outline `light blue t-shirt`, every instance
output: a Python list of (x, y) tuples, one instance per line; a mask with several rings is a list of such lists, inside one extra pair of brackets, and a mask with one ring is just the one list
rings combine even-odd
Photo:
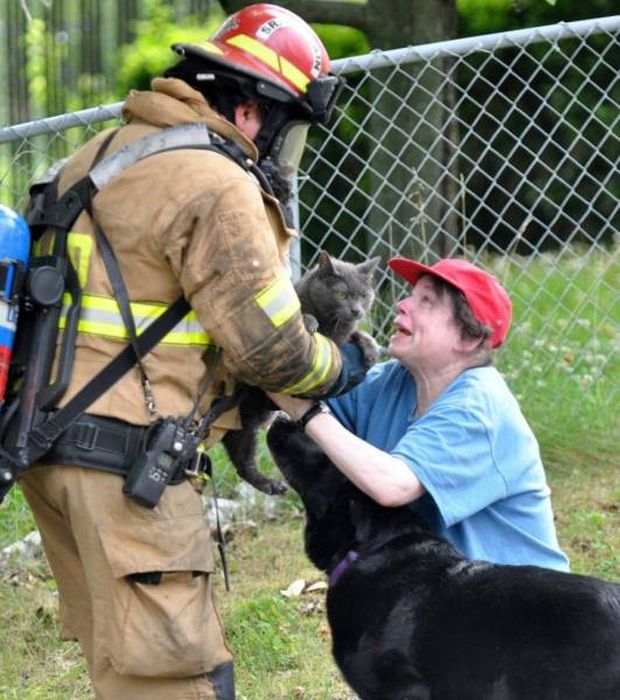
[(548, 488), (537, 441), (500, 373), (494, 367), (479, 367), (466, 370), (454, 380), (420, 417), (413, 416), (417, 400), (415, 381), (409, 371), (395, 359), (373, 367), (363, 382), (346, 395), (328, 400), (330, 408), (347, 428), (368, 442), (400, 459), (411, 467), (428, 493), (413, 504), (434, 531), (447, 539), (468, 558), (507, 564), (531, 564), (568, 571), (568, 559), (558, 546)]

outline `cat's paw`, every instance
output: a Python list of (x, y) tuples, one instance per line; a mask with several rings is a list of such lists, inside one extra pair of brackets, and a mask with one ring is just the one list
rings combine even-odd
[(250, 482), (256, 489), (268, 495), (279, 496), (286, 494), (288, 490), (288, 485), (284, 482), (280, 480), (268, 478), (263, 478), (258, 481), (254, 481)]
[(279, 496), (284, 495), (288, 490), (288, 485), (283, 481), (276, 479), (270, 478), (255, 470), (248, 472), (237, 471), (246, 482), (259, 491), (268, 495)]
[(269, 493), (272, 495), (285, 495), (288, 491), (288, 486), (285, 482), (278, 480), (273, 479), (269, 486)]
[(319, 323), (315, 316), (311, 314), (303, 313), (303, 321), (306, 329), (309, 333), (313, 334), (317, 332), (319, 328)]
[(362, 350), (364, 367), (368, 368), (375, 364), (385, 352), (383, 348), (379, 345), (371, 335), (362, 331), (355, 331), (350, 336), (349, 341), (357, 345)]

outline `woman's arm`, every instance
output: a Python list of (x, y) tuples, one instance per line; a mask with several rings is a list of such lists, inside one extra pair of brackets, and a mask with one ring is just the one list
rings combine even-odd
[[(330, 413), (319, 413), (307, 423), (305, 431), (325, 452), (343, 474), (359, 488), (381, 505), (389, 507), (397, 507), (414, 501), (425, 493), (424, 487), (410, 468), (401, 460), (359, 438), (349, 431)], [(298, 420), (312, 406), (313, 402), (282, 394), (269, 394), (270, 398), (294, 420)]]

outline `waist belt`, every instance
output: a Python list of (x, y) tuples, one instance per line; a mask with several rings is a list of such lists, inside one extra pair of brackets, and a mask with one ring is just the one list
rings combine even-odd
[[(83, 414), (60, 436), (51, 448), (35, 465), (69, 465), (95, 469), (112, 473), (125, 477), (139, 454), (144, 450), (147, 427), (133, 425), (117, 419)], [(170, 483), (175, 486), (186, 479), (185, 470), (192, 466), (189, 459), (187, 464), (182, 462)]]

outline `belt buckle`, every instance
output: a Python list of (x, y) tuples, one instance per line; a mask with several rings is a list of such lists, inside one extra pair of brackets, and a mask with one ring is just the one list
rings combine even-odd
[(211, 474), (211, 460), (207, 452), (203, 450), (198, 450), (195, 455), (192, 461), (191, 467), (184, 470), (184, 472), (187, 478), (193, 478), (204, 479), (204, 477)]
[(76, 446), (87, 451), (91, 451), (95, 448), (100, 430), (99, 427), (90, 423), (82, 423), (78, 425), (78, 432), (75, 441)]

